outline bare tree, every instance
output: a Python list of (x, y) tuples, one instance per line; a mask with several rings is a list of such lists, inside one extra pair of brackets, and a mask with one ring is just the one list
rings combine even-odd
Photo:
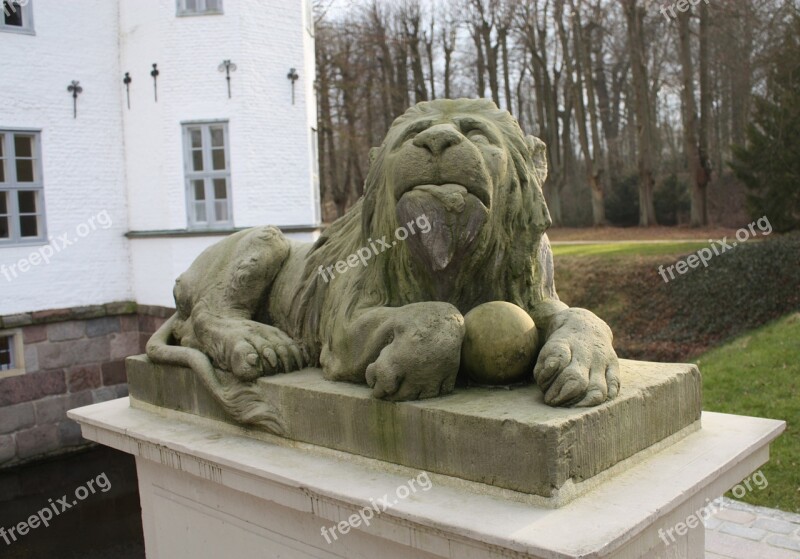
[(643, 24), (645, 9), (638, 5), (638, 0), (621, 0), (627, 23), (627, 35), (631, 58), (637, 133), (639, 184), (639, 226), (648, 226), (656, 224), (653, 192), (655, 183), (654, 164), (654, 150), (653, 109), (650, 94)]

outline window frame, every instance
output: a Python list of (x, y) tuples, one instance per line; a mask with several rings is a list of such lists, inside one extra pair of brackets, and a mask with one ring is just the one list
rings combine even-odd
[[(0, 141), (2, 153), (0, 157), (0, 164), (3, 168), (4, 181), (0, 183), (0, 193), (7, 193), (7, 208), (11, 235), (7, 238), (0, 238), (0, 248), (38, 245), (47, 243), (47, 216), (45, 200), (42, 154), (42, 133), (40, 129), (0, 128)], [(20, 216), (18, 198), (15, 194), (20, 191), (35, 191), (37, 198), (37, 210), (39, 235), (35, 237), (25, 237), (21, 236), (19, 220)], [(33, 162), (34, 181), (29, 183), (21, 183), (17, 181), (16, 156), (13, 138), (17, 135), (31, 136), (33, 140), (32, 156)]]
[[(195, 11), (189, 10), (186, 6), (186, 0), (176, 0), (176, 17), (183, 17), (204, 16), (209, 15), (224, 15), (224, 9), (223, 0), (216, 0), (219, 6), (219, 9), (210, 10), (206, 8), (208, 0), (196, 0), (198, 7)], [(202, 9), (198, 8), (202, 5)]]
[[(187, 230), (206, 230), (229, 229), (234, 226), (230, 156), (230, 137), (228, 120), (182, 121), (182, 133), (184, 157), (184, 175), (187, 218)], [(213, 170), (212, 160), (211, 127), (221, 127), (223, 131), (223, 145), (225, 152), (225, 170)], [(212, 215), (216, 219), (216, 213), (213, 180), (222, 178), (226, 180), (227, 211), (228, 219), (224, 221), (211, 220)], [(207, 221), (200, 221), (196, 219), (193, 183), (196, 180), (203, 180), (206, 212)], [(201, 129), (202, 139), (202, 147), (203, 171), (194, 171), (193, 164), (191, 137), (191, 131)]]
[(0, 330), (0, 337), (9, 337), (11, 340), (10, 347), (10, 351), (12, 368), (8, 369), (0, 369), (0, 379), (24, 374), (26, 371), (24, 356), (24, 348), (22, 331), (18, 329), (13, 330)]
[[(3, 7), (0, 11), (0, 32), (7, 32), (32, 35), (35, 35), (32, 0), (22, 0), (23, 4), (17, 4), (22, 11), (23, 26), (19, 26), (9, 25), (5, 23), (5, 2), (0, 0), (0, 2), (3, 2)], [(14, 3), (13, 1), (9, 3)]]

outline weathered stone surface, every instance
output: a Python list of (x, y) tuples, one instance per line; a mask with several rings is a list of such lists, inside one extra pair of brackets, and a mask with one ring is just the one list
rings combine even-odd
[(38, 355), (38, 351), (36, 345), (25, 345), (24, 350), (25, 369), (27, 373), (31, 373), (35, 372), (39, 370)]
[(85, 442), (81, 435), (81, 430), (79, 425), (75, 422), (66, 418), (65, 420), (58, 423), (58, 434), (60, 445), (66, 447), (79, 445)]
[(131, 314), (137, 312), (137, 306), (136, 302), (130, 301), (123, 301), (119, 302), (108, 303), (104, 305), (107, 315), (124, 315)]
[(80, 319), (84, 320), (106, 316), (107, 312), (103, 305), (91, 305), (85, 306), (75, 307), (71, 309), (72, 314), (76, 319)]
[(33, 323), (33, 319), (30, 313), (19, 313), (21, 314), (6, 315), (3, 319), (3, 328), (14, 328), (22, 326), (26, 326)]
[(120, 323), (118, 317), (104, 317), (102, 318), (96, 318), (86, 322), (86, 335), (91, 338), (106, 335), (120, 331)]
[[(13, 435), (2, 435), (0, 438), (0, 464), (4, 463), (12, 459), (16, 454), (16, 444)], [(6, 498), (6, 494), (0, 490), (0, 494), (3, 494)]]
[(98, 364), (91, 364), (87, 365), (81, 365), (70, 368), (66, 370), (66, 378), (67, 386), (70, 392), (78, 392), (89, 389), (97, 388), (102, 385), (102, 379), (101, 366)]
[(85, 335), (85, 323), (77, 321), (69, 321), (65, 322), (52, 323), (47, 326), (48, 338), (51, 342), (74, 340), (81, 338)]
[(139, 330), (144, 333), (153, 333), (163, 324), (164, 320), (156, 316), (143, 314), (140, 314), (138, 318), (139, 326)]
[(72, 313), (70, 309), (50, 309), (52, 310), (37, 311), (32, 313), (31, 316), (35, 323), (47, 323), (68, 320), (72, 317)]
[(68, 395), (59, 395), (46, 398), (35, 402), (36, 414), (36, 420), (37, 424), (42, 425), (52, 423), (58, 423), (66, 418), (66, 411), (68, 408)]
[(107, 401), (112, 400), (117, 398), (116, 389), (113, 387), (108, 386), (106, 387), (99, 388), (92, 391), (92, 403), (98, 403)]
[(118, 360), (102, 364), (102, 378), (104, 386), (110, 386), (127, 382), (125, 367), (125, 362), (122, 360)]
[[(414, 402), (392, 403), (373, 398), (368, 387), (325, 381), (318, 369), (308, 369), (294, 373), (258, 379), (256, 385), (263, 398), (281, 411), (286, 438), (545, 497), (555, 497), (564, 485), (584, 481), (698, 421), (701, 409), (701, 377), (695, 365), (645, 363), (621, 360), (621, 375), (624, 388), (616, 399), (594, 408), (567, 409), (545, 406), (541, 391), (533, 385), (510, 390), (481, 388), (458, 389), (450, 396)], [(127, 359), (129, 386), (133, 406), (139, 401), (234, 423), (189, 369), (153, 365), (143, 355)]]
[(15, 405), (0, 407), (0, 434), (8, 433), (12, 433), (18, 430), (30, 427), (35, 424), (35, 420), (34, 407), (32, 403), (28, 402)]
[(65, 393), (66, 389), (63, 370), (51, 370), (14, 376), (0, 380), (0, 407), (39, 399), (48, 395)]
[(138, 315), (124, 315), (119, 317), (120, 321), (120, 327), (122, 332), (138, 332), (139, 327), (138, 324)]
[(110, 356), (112, 360), (122, 360), (130, 356), (140, 354), (140, 336), (138, 332), (134, 332), (115, 333), (110, 336)]
[(39, 364), (41, 368), (46, 369), (69, 367), (80, 364), (100, 362), (104, 362), (110, 360), (110, 344), (108, 338), (103, 337), (88, 339), (82, 339), (65, 342), (58, 342), (46, 344), (40, 344), (38, 348), (39, 356)]
[(78, 392), (80, 393), (59, 395), (46, 398), (35, 402), (36, 416), (36, 423), (40, 425), (54, 423), (58, 423), (65, 420), (67, 410), (91, 404), (93, 400), (91, 391)]
[(54, 424), (47, 424), (49, 425), (38, 426), (31, 429), (21, 431), (16, 434), (17, 454), (20, 459), (24, 459), (50, 452), (59, 448), (59, 441), (58, 426)]
[(29, 344), (47, 340), (47, 325), (40, 324), (25, 327), (23, 330), (23, 340), (25, 344)]

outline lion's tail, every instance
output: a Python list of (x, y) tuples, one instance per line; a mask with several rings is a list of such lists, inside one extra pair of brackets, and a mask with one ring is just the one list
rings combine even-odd
[(192, 348), (169, 344), (172, 334), (173, 327), (177, 319), (176, 313), (157, 330), (146, 344), (146, 353), (150, 360), (157, 364), (182, 366), (192, 369), (215, 399), (231, 417), (242, 423), (256, 425), (269, 432), (278, 435), (285, 435), (285, 426), (277, 409), (265, 402), (254, 385), (236, 380), (230, 381), (221, 381), (208, 357), (200, 351)]

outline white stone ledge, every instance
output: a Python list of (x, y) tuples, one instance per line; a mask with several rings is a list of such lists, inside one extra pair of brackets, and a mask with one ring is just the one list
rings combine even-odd
[[(198, 500), (190, 509), (231, 510), (253, 498), (267, 511), (276, 504), (287, 514), (300, 514), (303, 520), (285, 529), (293, 534), (276, 536), (271, 525), (260, 525), (259, 518), (248, 518), (247, 525), (259, 525), (260, 536), (277, 546), (290, 546), (297, 557), (349, 557), (357, 546), (379, 541), (408, 551), (408, 555), (399, 552), (390, 556), (467, 558), (482, 557), (588, 558), (593, 557), (692, 557), (703, 548), (703, 526), (668, 548), (658, 538), (658, 529), (668, 529), (743, 479), (768, 459), (768, 446), (786, 427), (782, 421), (704, 412), (703, 428), (635, 465), (560, 509), (548, 509), (480, 493), (481, 484), (454, 486), (445, 476), (429, 475), (434, 485), (429, 492), (418, 491), (373, 519), (369, 527), (356, 528), (329, 547), (319, 534), (320, 527), (335, 524), (406, 483), (420, 472), (372, 460), (346, 460), (346, 455), (315, 452), (306, 445), (257, 440), (235, 433), (235, 428), (173, 412), (168, 415), (130, 408), (127, 398), (69, 411), (69, 417), (81, 423), (84, 437), (137, 456), (141, 484), (152, 482), (153, 487), (141, 487), (148, 557), (159, 557), (157, 542), (167, 546), (170, 539), (160, 534), (152, 508), (172, 493), (171, 504), (203, 493), (223, 500), (210, 509)], [(228, 543), (235, 548), (236, 536)]]

